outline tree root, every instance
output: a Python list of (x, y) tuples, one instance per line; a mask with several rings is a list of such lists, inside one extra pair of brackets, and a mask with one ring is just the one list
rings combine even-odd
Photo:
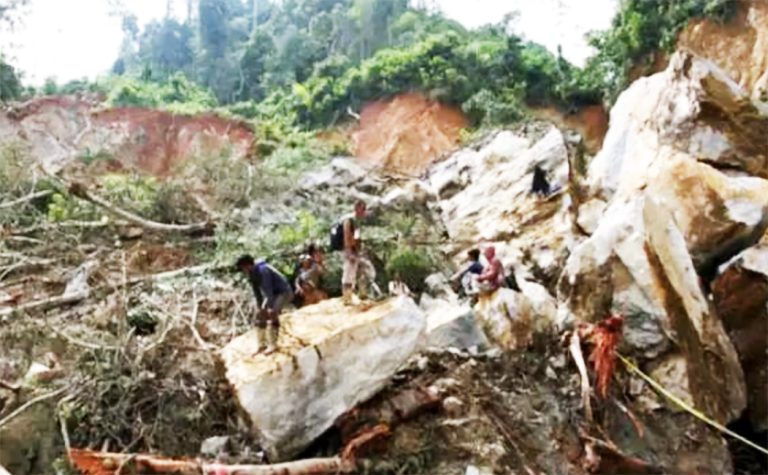
[(591, 473), (613, 473), (631, 475), (655, 474), (662, 473), (662, 469), (636, 457), (627, 455), (622, 452), (614, 445), (596, 438), (589, 436), (583, 432), (579, 435), (585, 444), (585, 453), (584, 468)]

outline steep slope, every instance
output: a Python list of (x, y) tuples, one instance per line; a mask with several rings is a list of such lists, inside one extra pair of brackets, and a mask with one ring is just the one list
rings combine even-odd
[(362, 162), (396, 172), (408, 174), (419, 174), (444, 153), (454, 150), (458, 144), (460, 131), (469, 125), (461, 110), (428, 100), (422, 95), (413, 93), (398, 96), (390, 100), (375, 102), (367, 105), (362, 111), (358, 131), (354, 134), (355, 154)]
[(687, 49), (714, 62), (744, 89), (750, 92), (753, 98), (764, 102), (768, 101), (768, 3), (762, 0), (740, 0), (736, 17), (726, 24), (705, 20), (693, 22), (680, 35), (678, 43), (679, 48)]
[(38, 98), (0, 112), (0, 142), (25, 147), (50, 171), (56, 171), (78, 158), (107, 161), (112, 168), (127, 168), (136, 167), (156, 175), (165, 175), (188, 157), (215, 157), (226, 155), (234, 159), (242, 158), (251, 153), (254, 137), (250, 128), (240, 122), (224, 119), (212, 114), (200, 116), (186, 116), (153, 109), (131, 108), (103, 109), (98, 102), (74, 96)]

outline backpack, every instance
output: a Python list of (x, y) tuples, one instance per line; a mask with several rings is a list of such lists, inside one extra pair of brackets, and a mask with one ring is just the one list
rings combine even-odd
[(519, 285), (516, 278), (514, 268), (511, 268), (509, 273), (504, 277), (504, 285), (509, 288), (517, 292), (521, 292)]
[[(330, 247), (331, 251), (340, 251), (344, 249), (344, 223), (347, 219), (343, 219), (337, 223), (331, 228), (330, 233)], [(352, 229), (354, 232), (354, 221), (355, 220), (351, 221)]]
[(330, 247), (331, 251), (341, 251), (344, 247), (344, 228), (343, 223), (338, 223), (333, 226), (330, 231)]

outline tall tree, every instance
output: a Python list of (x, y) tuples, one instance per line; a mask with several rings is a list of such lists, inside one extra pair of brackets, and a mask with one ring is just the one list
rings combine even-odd
[(0, 0), (0, 23), (13, 23), (13, 13), (21, 7), (29, 2), (29, 0)]
[(0, 103), (19, 98), (22, 92), (22, 86), (21, 81), (17, 72), (11, 65), (7, 64), (2, 56), (0, 56)]
[(140, 63), (151, 67), (154, 76), (158, 79), (166, 79), (175, 72), (182, 71), (189, 71), (193, 63), (194, 57), (192, 46), (193, 33), (190, 27), (171, 18), (167, 18), (161, 21), (149, 23), (141, 36), (140, 47), (138, 54)]

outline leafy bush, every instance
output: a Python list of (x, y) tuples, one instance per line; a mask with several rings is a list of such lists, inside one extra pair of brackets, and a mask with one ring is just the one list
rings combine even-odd
[(434, 264), (426, 253), (415, 250), (411, 248), (401, 247), (395, 251), (386, 264), (386, 271), (390, 279), (399, 279), (405, 283), (412, 292), (421, 293), (426, 289), (424, 281), (433, 272)]
[(48, 220), (52, 222), (60, 222), (72, 220), (89, 221), (98, 220), (100, 216), (97, 209), (91, 204), (65, 194), (55, 193), (52, 197), (48, 204), (47, 213)]
[(513, 123), (521, 119), (525, 116), (524, 107), (519, 97), (518, 93), (511, 91), (501, 96), (487, 89), (481, 89), (462, 104), (462, 110), (473, 124), (488, 126)]
[(216, 107), (218, 103), (214, 95), (209, 91), (189, 80), (182, 73), (176, 73), (165, 82), (155, 82), (123, 77), (113, 78), (105, 84), (105, 88), (109, 91), (107, 95), (107, 105), (114, 107), (145, 107), (158, 108), (181, 114), (192, 114), (204, 112)]

